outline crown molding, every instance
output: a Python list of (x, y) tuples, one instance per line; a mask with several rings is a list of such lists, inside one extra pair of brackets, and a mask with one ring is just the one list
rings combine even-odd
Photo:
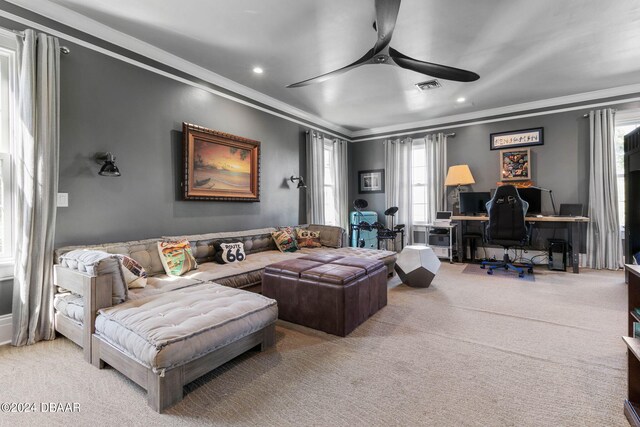
[[(519, 104), (455, 115), (446, 116), (427, 120), (388, 126), (352, 132), (350, 136), (355, 140), (364, 139), (372, 139), (371, 137), (410, 130), (410, 133), (418, 132), (422, 129), (429, 129), (439, 125), (450, 124), (446, 127), (456, 127), (455, 123), (481, 119), (495, 116), (505, 116), (524, 112), (580, 103), (633, 94), (640, 93), (640, 84), (629, 85), (593, 91)], [(614, 103), (624, 102), (626, 100), (619, 100)], [(499, 120), (507, 120), (504, 117)]]
[[(257, 91), (220, 75), (143, 41), (128, 35), (60, 5), (47, 1), (23, 1), (9, 0), (10, 3), (65, 25), (161, 63), (217, 86), (304, 121), (306, 123), (296, 122), (305, 125), (314, 124), (318, 126), (338, 133), (338, 137), (350, 136), (351, 131), (347, 129)], [(5, 11), (0, 9), (0, 16), (10, 19), (55, 35), (59, 37), (139, 66), (141, 63), (121, 55), (116, 54), (65, 33)], [(252, 107), (260, 107), (253, 104), (239, 99), (219, 91), (217, 94)], [(278, 116), (291, 120), (285, 114)], [(257, 108), (267, 112), (272, 111), (264, 108)], [(144, 68), (150, 68), (147, 64)]]

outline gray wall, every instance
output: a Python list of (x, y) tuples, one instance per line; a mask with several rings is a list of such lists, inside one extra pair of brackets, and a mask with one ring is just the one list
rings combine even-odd
[[(373, 142), (362, 142), (350, 144), (349, 161), (349, 199), (351, 203), (356, 199), (364, 199), (369, 203), (368, 210), (377, 212), (379, 220), (384, 218), (383, 213), (385, 209), (385, 193), (361, 194), (358, 193), (358, 172), (363, 170), (384, 169), (384, 147), (381, 140)], [(353, 211), (353, 206), (350, 204), (349, 210)]]
[[(62, 57), (60, 177), (59, 192), (69, 192), (69, 208), (59, 208), (56, 232), (56, 245), (95, 243), (138, 239), (185, 233), (200, 233), (300, 223), (304, 221), (304, 192), (284, 180), (293, 174), (304, 173), (304, 129), (298, 125), (207, 92), (153, 73), (70, 43), (64, 43), (70, 46), (72, 53)], [(261, 201), (256, 203), (182, 201), (178, 184), (181, 174), (181, 125), (183, 121), (261, 141)], [(93, 161), (94, 153), (109, 150), (117, 157), (116, 163), (123, 175), (118, 178), (99, 177), (99, 165)]]
[(12, 301), (13, 283), (13, 279), (9, 279), (0, 281), (0, 316), (8, 314), (12, 312)]

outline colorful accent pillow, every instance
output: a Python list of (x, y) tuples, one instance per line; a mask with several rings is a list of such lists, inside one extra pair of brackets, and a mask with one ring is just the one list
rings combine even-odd
[(298, 246), (299, 247), (317, 248), (322, 246), (320, 239), (320, 231), (312, 231), (305, 229), (300, 228), (296, 228), (296, 238)]
[(128, 289), (143, 288), (147, 286), (147, 274), (144, 268), (135, 260), (125, 255), (120, 254), (116, 254), (116, 257), (120, 260), (121, 268)]
[(217, 263), (222, 264), (240, 262), (246, 259), (246, 255), (244, 250), (244, 246), (242, 242), (226, 243), (214, 242), (214, 246), (215, 252), (214, 259)]
[(277, 227), (277, 230), (280, 231), (284, 231), (290, 235), (295, 243), (297, 248), (296, 230), (294, 227), (288, 226), (283, 226), (281, 227)]
[(276, 245), (281, 252), (294, 252), (298, 249), (296, 240), (291, 234), (284, 230), (280, 230), (271, 233)]
[(180, 276), (188, 272), (197, 268), (197, 264), (192, 254), (190, 244), (188, 240), (184, 239), (182, 240), (170, 240), (158, 242), (158, 251), (166, 274), (173, 276)]

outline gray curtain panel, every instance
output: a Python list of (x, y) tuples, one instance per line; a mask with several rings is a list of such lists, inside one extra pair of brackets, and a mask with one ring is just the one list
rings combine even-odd
[[(412, 192), (411, 181), (412, 169), (412, 141), (410, 137), (402, 140), (398, 139), (384, 141), (385, 147), (385, 196), (386, 208), (394, 206), (398, 206), (398, 212), (396, 215), (396, 224), (405, 224), (405, 244), (411, 244), (412, 240), (412, 225), (413, 221)], [(390, 227), (390, 221), (386, 225)]]
[(50, 340), (55, 337), (53, 319), (53, 289), (52, 278), (59, 156), (59, 76), (60, 70), (59, 43), (56, 38), (43, 34), (37, 34), (32, 30), (26, 30), (24, 37), (18, 37), (18, 71), (16, 140), (14, 162), (16, 185), (16, 239), (13, 308), (13, 331), (12, 344), (18, 346), (34, 343), (41, 340)]
[(615, 131), (614, 114), (611, 109), (593, 110), (589, 113), (590, 129), (590, 170), (589, 193), (589, 212), (590, 222), (587, 229), (587, 266), (596, 269), (611, 269), (616, 270), (622, 266), (622, 249), (619, 220), (615, 146)]
[(426, 135), (424, 140), (426, 148), (425, 152), (426, 156), (426, 179), (427, 193), (429, 209), (427, 213), (427, 222), (432, 223), (436, 220), (436, 211), (442, 211), (445, 209), (446, 195), (445, 181), (447, 169), (447, 165), (446, 146), (447, 138), (444, 133)]
[(307, 188), (306, 192), (307, 196), (307, 222), (311, 224), (325, 224), (324, 213), (324, 136), (318, 132), (310, 130), (307, 134), (306, 146), (307, 166)]
[(340, 139), (334, 139), (333, 161), (334, 169), (334, 177), (336, 185), (335, 200), (336, 213), (338, 220), (338, 225), (346, 230), (349, 230), (349, 205), (348, 184), (349, 180), (348, 159), (348, 142)]

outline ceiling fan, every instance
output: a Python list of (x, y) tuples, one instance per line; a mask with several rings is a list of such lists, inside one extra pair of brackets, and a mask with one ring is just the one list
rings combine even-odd
[(479, 75), (473, 72), (443, 65), (426, 62), (411, 58), (390, 47), (390, 43), (396, 23), (401, 0), (375, 0), (376, 20), (373, 24), (378, 36), (375, 46), (359, 59), (351, 64), (328, 73), (286, 86), (289, 88), (300, 87), (325, 81), (362, 65), (371, 64), (384, 64), (396, 66), (438, 78), (462, 82), (471, 82), (479, 79)]

